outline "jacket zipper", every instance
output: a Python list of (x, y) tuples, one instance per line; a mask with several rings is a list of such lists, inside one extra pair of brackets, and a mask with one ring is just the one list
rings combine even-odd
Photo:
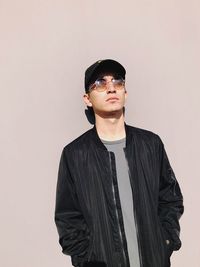
[(115, 189), (114, 190), (113, 177), (112, 168), (111, 157), (111, 153), (113, 152), (109, 152), (109, 158), (110, 166), (112, 181), (112, 188), (113, 198), (115, 206), (115, 211), (117, 219), (117, 223), (120, 236), (120, 239), (122, 247), (122, 251), (125, 264), (125, 266), (127, 266), (126, 261), (126, 257), (124, 249), (122, 235), (121, 228), (119, 222), (119, 217), (116, 204)]
[[(143, 266), (142, 262), (141, 249), (139, 236), (138, 229), (138, 225), (136, 216), (135, 203), (133, 203), (133, 208), (134, 216), (136, 231), (138, 243), (138, 249), (139, 253), (140, 265), (141, 267)], [(127, 164), (129, 177), (130, 181), (132, 180), (130, 179), (131, 177), (129, 166), (127, 157), (126, 152), (124, 147), (124, 151)], [(133, 190), (134, 192), (134, 187)]]

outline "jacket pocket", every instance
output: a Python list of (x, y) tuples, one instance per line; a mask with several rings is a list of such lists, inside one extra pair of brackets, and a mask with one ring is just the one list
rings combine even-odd
[(85, 266), (84, 264), (88, 262), (89, 262), (92, 257), (92, 250), (93, 244), (91, 235), (91, 233), (89, 237), (88, 235), (88, 245), (86, 249), (80, 254), (76, 254), (72, 256), (71, 257), (72, 261), (72, 265), (76, 267), (81, 267)]

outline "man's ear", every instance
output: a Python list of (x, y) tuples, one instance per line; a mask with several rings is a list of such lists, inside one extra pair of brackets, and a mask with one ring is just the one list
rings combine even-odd
[(83, 95), (83, 99), (85, 103), (88, 107), (92, 107), (92, 103), (90, 101), (89, 93), (88, 95), (87, 93)]

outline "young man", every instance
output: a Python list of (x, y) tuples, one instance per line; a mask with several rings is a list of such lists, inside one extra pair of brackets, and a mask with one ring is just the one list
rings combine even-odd
[(110, 59), (97, 61), (85, 71), (85, 91), (84, 100), (89, 109), (94, 112), (95, 120), (95, 126), (63, 148), (60, 161), (57, 186), (55, 214), (55, 220), (59, 235), (59, 240), (63, 253), (71, 256), (73, 265), (80, 267), (86, 266), (129, 267), (170, 267), (170, 255), (174, 250), (178, 250), (181, 246), (179, 235), (180, 230), (179, 219), (183, 212), (183, 198), (177, 180), (171, 167), (163, 144), (159, 136), (152, 132), (125, 124), (124, 117), (124, 106), (127, 95), (125, 87), (125, 68), (119, 63)]

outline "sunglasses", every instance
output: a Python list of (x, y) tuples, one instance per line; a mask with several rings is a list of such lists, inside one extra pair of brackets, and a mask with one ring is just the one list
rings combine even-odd
[(89, 92), (90, 92), (94, 90), (98, 92), (102, 92), (107, 90), (108, 88), (108, 84), (111, 83), (114, 88), (114, 89), (119, 90), (123, 89), (125, 85), (125, 80), (121, 77), (114, 77), (116, 78), (113, 78), (109, 81), (105, 80), (107, 79), (102, 78), (98, 78), (94, 83), (89, 86)]

